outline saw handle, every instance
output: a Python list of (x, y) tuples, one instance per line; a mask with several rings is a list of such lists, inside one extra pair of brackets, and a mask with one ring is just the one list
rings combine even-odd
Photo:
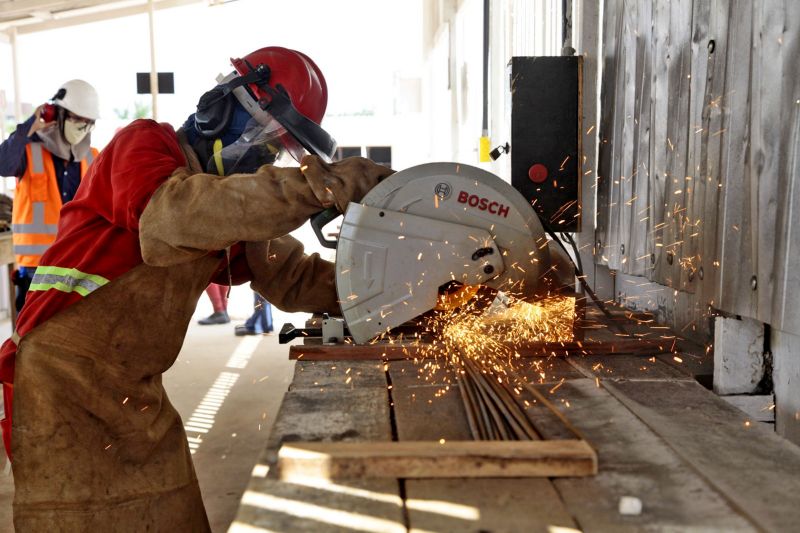
[(325, 238), (322, 230), (326, 225), (340, 216), (339, 211), (334, 207), (330, 207), (312, 216), (310, 220), (312, 228), (322, 246), (326, 248), (335, 249), (337, 248), (338, 241), (334, 239), (327, 239)]

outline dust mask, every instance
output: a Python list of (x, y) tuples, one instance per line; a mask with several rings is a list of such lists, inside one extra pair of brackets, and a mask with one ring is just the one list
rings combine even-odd
[(89, 125), (84, 122), (75, 121), (67, 119), (64, 122), (63, 134), (65, 139), (71, 146), (75, 146), (83, 140), (90, 131)]

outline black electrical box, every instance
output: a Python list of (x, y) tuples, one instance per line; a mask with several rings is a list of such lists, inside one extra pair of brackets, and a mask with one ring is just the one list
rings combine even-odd
[[(174, 83), (174, 72), (157, 72), (158, 94), (175, 94)], [(152, 90), (149, 72), (139, 72), (137, 75), (137, 94), (151, 94)]]
[(581, 132), (582, 105), (581, 98), (582, 74), (582, 56), (559, 56), (555, 57), (513, 57), (509, 63), (510, 138), (511, 184), (529, 200), (542, 221), (558, 232), (580, 232), (580, 200), (582, 165)]

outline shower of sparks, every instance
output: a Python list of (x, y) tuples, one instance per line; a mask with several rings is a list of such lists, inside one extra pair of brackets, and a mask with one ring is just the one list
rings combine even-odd
[[(505, 371), (522, 366), (523, 360), (516, 349), (537, 343), (573, 341), (576, 302), (574, 296), (556, 296), (530, 303), (502, 294), (486, 309), (480, 298), (474, 298), (457, 308), (440, 311), (424, 319), (422, 326), (428, 340), (382, 337), (390, 342), (405, 341), (416, 347), (424, 362), (419, 369), (420, 378), (426, 381), (432, 380), (435, 374), (446, 368), (453, 369), (457, 372), (463, 372), (464, 364), (468, 362), (483, 370), (494, 372), (500, 379), (511, 381)], [(542, 361), (527, 359), (525, 364), (541, 369)], [(475, 294), (475, 288), (466, 287), (464, 292), (468, 297)], [(442, 301), (452, 306), (455, 299), (442, 296)], [(543, 382), (546, 378), (546, 373), (542, 371), (539, 376)]]

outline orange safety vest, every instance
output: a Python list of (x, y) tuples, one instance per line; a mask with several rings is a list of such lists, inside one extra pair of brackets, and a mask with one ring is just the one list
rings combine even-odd
[[(30, 143), (26, 146), (27, 166), (25, 173), (18, 182), (14, 197), (12, 216), (12, 237), (15, 259), (18, 266), (31, 267), (38, 267), (42, 255), (55, 240), (62, 202), (51, 154), (39, 143)], [(88, 154), (80, 163), (80, 175), (82, 179), (89, 166), (98, 153), (97, 149), (91, 148)]]

